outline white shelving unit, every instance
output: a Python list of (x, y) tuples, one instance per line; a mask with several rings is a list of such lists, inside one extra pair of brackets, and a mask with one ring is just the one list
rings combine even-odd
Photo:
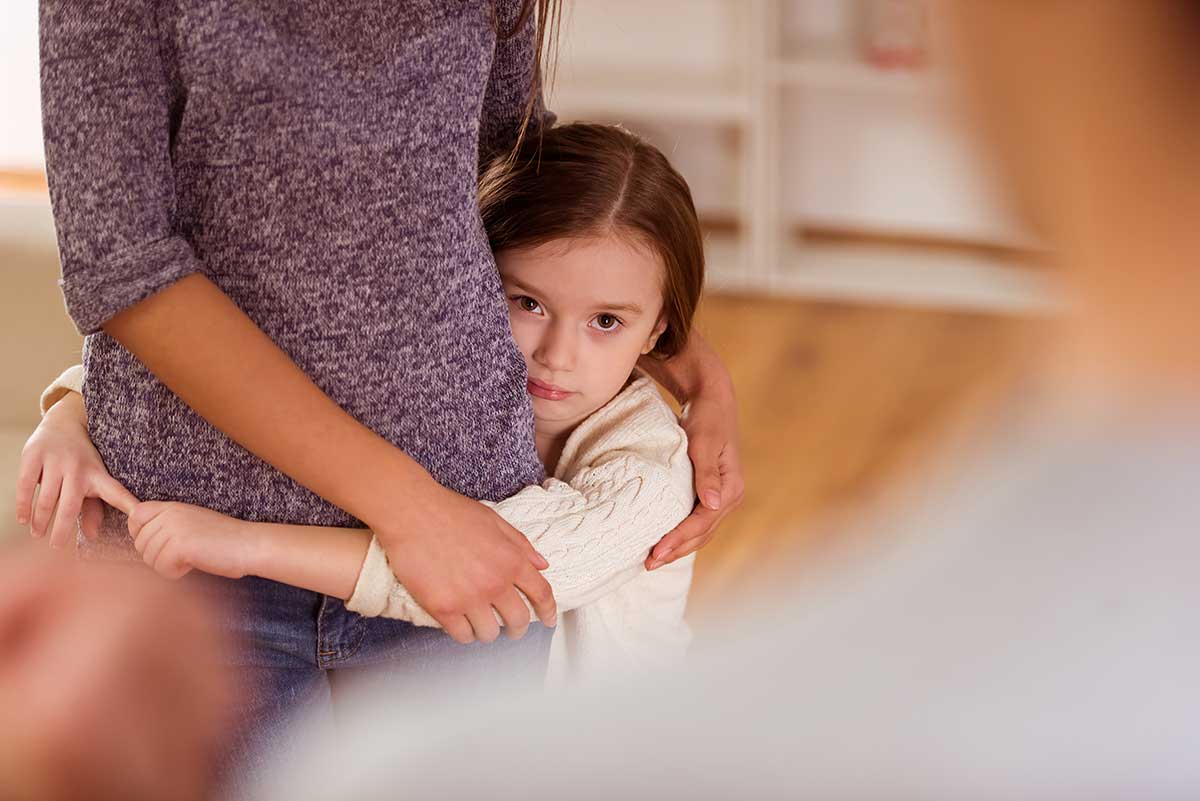
[(688, 178), (702, 215), (737, 220), (737, 236), (709, 236), (710, 286), (723, 289), (1007, 311), (1040, 311), (1054, 304), (1043, 276), (974, 247), (955, 251), (860, 245), (805, 245), (794, 236), (796, 228), (813, 225), (928, 240), (960, 241), (985, 245), (1028, 245), (1028, 240), (999, 203), (970, 148), (964, 126), (955, 118), (953, 81), (939, 70), (881, 70), (862, 61), (852, 39), (854, 0), (570, 0), (551, 106), (563, 118), (621, 122), (659, 144)]

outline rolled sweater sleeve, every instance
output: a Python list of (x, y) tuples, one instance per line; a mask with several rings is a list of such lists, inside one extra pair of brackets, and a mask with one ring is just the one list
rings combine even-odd
[(40, 10), (41, 84), (46, 163), (62, 268), (61, 284), (68, 312), (81, 334), (96, 333), (112, 316), (200, 268), (191, 246), (176, 233), (176, 200), (170, 152), (173, 110), (179, 99), (164, 58), (156, 0), (42, 0)]
[[(582, 454), (583, 464), (570, 472), (569, 482), (552, 478), (540, 486), (531, 486), (492, 506), (500, 516), (523, 533), (551, 565), (543, 573), (553, 591), (560, 613), (582, 607), (617, 589), (644, 572), (643, 561), (654, 544), (692, 511), (693, 497), (686, 436), (670, 416), (670, 412), (659, 400), (634, 407), (614, 429), (582, 433), (592, 454)], [(373, 540), (347, 608), (364, 615), (394, 617), (425, 626), (439, 625), (395, 578), (382, 548)]]

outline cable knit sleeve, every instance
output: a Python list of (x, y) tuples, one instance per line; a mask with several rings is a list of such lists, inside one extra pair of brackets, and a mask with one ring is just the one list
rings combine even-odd
[[(551, 565), (544, 573), (563, 613), (595, 601), (644, 572), (643, 562), (653, 545), (691, 512), (693, 499), (686, 436), (652, 387), (658, 407), (642, 393), (635, 393), (631, 408), (621, 408), (622, 396), (617, 398), (618, 408), (572, 436), (579, 465), (568, 472), (569, 482), (552, 478), (540, 486), (531, 486), (492, 507), (507, 521), (523, 533)], [(420, 625), (438, 625), (394, 578), (381, 548), (373, 541), (348, 608), (362, 614), (402, 618)]]
[(82, 394), (83, 374), (83, 365), (74, 365), (64, 370), (42, 393), (40, 399), (40, 410), (43, 415), (62, 397), (71, 392)]

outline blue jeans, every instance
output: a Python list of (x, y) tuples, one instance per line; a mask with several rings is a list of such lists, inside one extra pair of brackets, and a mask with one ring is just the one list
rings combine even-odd
[(552, 630), (534, 622), (523, 639), (513, 642), (502, 636), (493, 644), (460, 645), (441, 630), (415, 626), (407, 622), (382, 618), (365, 618), (346, 609), (340, 600), (264, 579), (248, 578), (235, 581), (197, 574), (195, 579), (217, 594), (226, 627), (239, 640), (232, 663), (244, 688), (242, 726), (230, 744), (225, 771), (233, 787), (255, 780), (277, 750), (289, 748), (296, 735), (295, 719), (302, 715), (310, 725), (332, 722), (337, 697), (360, 681), (384, 681), (398, 691), (445, 679), (449, 672), (455, 681), (472, 682), (494, 693), (523, 692), (543, 683)]

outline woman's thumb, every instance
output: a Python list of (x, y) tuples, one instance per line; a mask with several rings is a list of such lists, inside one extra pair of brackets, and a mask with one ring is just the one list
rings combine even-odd
[(719, 510), (721, 505), (721, 475), (715, 461), (711, 466), (695, 464), (696, 477), (695, 482), (696, 493), (703, 506), (713, 511)]

